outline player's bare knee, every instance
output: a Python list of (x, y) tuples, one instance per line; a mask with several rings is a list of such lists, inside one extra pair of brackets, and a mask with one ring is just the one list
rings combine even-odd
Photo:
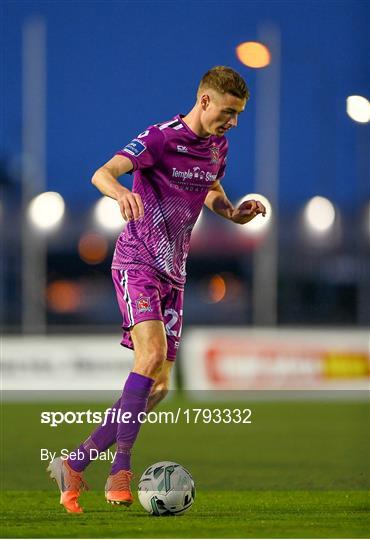
[(164, 360), (165, 360), (165, 354), (163, 355), (160, 351), (156, 351), (148, 356), (147, 361), (148, 366), (153, 376), (156, 376), (161, 372)]
[(156, 379), (161, 372), (164, 362), (166, 358), (166, 348), (162, 347), (153, 347), (146, 352), (137, 357), (134, 370), (137, 371), (146, 376)]

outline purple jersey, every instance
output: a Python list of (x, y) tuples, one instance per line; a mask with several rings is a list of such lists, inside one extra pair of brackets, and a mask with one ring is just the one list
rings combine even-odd
[(227, 141), (225, 137), (210, 136), (206, 138), (197, 136), (183, 121), (180, 114), (170, 121), (152, 126), (138, 136), (117, 153), (132, 160), (134, 173), (133, 192), (140, 194), (144, 207), (144, 217), (134, 221), (129, 221), (117, 240), (112, 265), (113, 269), (138, 269), (142, 268), (160, 275), (171, 282), (175, 287), (183, 288), (186, 278), (186, 262), (192, 230), (201, 210), (208, 192), (216, 180), (224, 177), (227, 149)]

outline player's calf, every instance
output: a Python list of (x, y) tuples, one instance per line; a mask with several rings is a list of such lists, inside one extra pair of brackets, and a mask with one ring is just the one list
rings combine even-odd
[(169, 389), (171, 372), (173, 368), (174, 364), (174, 360), (166, 360), (163, 365), (161, 372), (154, 382), (151, 392), (149, 396), (147, 408), (147, 412), (151, 411), (151, 410), (167, 396)]
[(159, 403), (167, 396), (168, 392), (168, 384), (164, 383), (154, 383), (154, 385), (148, 399), (148, 402), (146, 412), (149, 412), (155, 408), (158, 403)]

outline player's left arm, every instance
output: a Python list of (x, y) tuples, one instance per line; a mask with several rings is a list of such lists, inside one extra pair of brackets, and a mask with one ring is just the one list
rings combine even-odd
[(207, 195), (204, 204), (211, 210), (220, 216), (239, 224), (246, 224), (259, 214), (266, 215), (266, 207), (259, 201), (252, 199), (242, 202), (238, 208), (235, 208), (227, 196), (219, 180), (217, 180), (212, 186)]
[(204, 203), (208, 208), (217, 214), (227, 219), (231, 219), (234, 211), (234, 207), (230, 201), (227, 197), (225, 191), (221, 185), (220, 180), (216, 180), (208, 192)]

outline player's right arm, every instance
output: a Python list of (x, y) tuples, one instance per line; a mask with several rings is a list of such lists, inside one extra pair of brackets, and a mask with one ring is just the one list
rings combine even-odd
[(92, 184), (103, 194), (116, 200), (119, 205), (122, 216), (127, 221), (143, 217), (144, 213), (144, 207), (140, 195), (132, 192), (118, 181), (118, 178), (124, 174), (130, 172), (133, 168), (133, 162), (128, 158), (121, 155), (116, 155), (95, 172), (91, 180)]

